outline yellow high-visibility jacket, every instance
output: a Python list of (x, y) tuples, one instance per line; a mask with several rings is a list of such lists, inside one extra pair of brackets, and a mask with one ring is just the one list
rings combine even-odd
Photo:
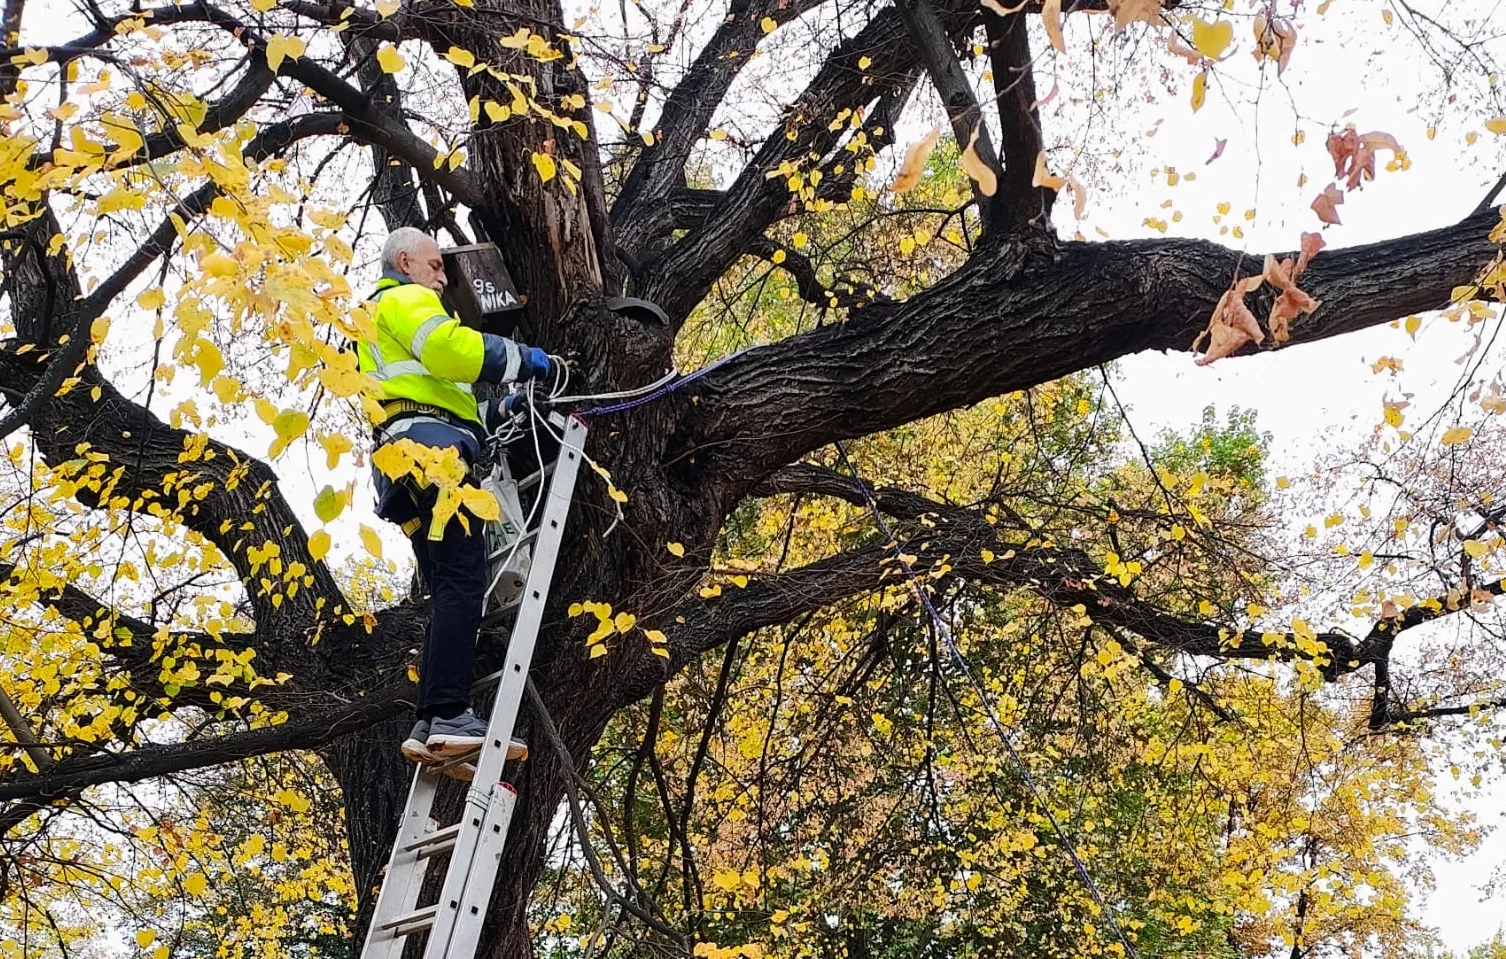
[(479, 380), (506, 383), (531, 374), (525, 352), (510, 339), (469, 329), (447, 313), (435, 291), (389, 272), (377, 284), (375, 321), (377, 341), (357, 343), (359, 369), (381, 383), (383, 402), (405, 400), (442, 410), (470, 423), (481, 424), (471, 385)]

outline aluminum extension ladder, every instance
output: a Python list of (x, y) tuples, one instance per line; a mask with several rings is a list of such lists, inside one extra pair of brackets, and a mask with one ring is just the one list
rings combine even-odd
[[(585, 421), (550, 413), (550, 421), (564, 433), (556, 461), (517, 482), (520, 491), (538, 485), (545, 499), (539, 524), (523, 532), (522, 543), (533, 542), (533, 555), (522, 597), (513, 603), (517, 611), (502, 669), (477, 680), (475, 690), (499, 685), (482, 750), (462, 757), (477, 767), (459, 822), (441, 828), (430, 816), (438, 787), (447, 776), (443, 768), (418, 765), (361, 955), (362, 959), (401, 959), (409, 937), (428, 933), (423, 959), (474, 959), (517, 796), (515, 789), (501, 778), (551, 582), (586, 437)], [(416, 906), (431, 858), (449, 852), (450, 860), (437, 903), (421, 907)]]

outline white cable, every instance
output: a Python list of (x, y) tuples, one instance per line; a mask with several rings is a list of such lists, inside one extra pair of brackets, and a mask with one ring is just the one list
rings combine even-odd
[[(563, 446), (565, 440), (562, 432), (556, 432), (554, 428), (542, 415), (535, 412), (535, 416), (539, 424), (543, 425), (550, 435)], [(619, 523), (625, 520), (625, 516), (619, 503), (614, 500), (615, 517), (612, 523), (602, 534), (603, 539), (607, 538)], [(581, 449), (579, 452), (583, 459), (602, 474), (604, 478), (608, 476), (607, 471)], [(535, 438), (537, 436), (535, 427)]]
[(634, 398), (649, 393), (666, 385), (680, 375), (677, 368), (672, 367), (669, 372), (659, 379), (642, 387), (626, 390), (606, 393), (551, 397), (551, 401), (555, 403), (598, 401)]
[[(520, 548), (524, 538), (532, 527), (535, 517), (547, 494), (548, 486), (542, 474), (545, 466), (538, 438), (537, 426), (530, 428), (537, 464), (541, 475), (534, 504), (519, 533), (518, 537), (499, 566), (484, 595), (490, 596)], [(525, 388), (528, 394), (527, 399), (530, 411), (533, 411), (533, 383), (529, 382)], [(505, 456), (505, 450), (495, 450), (493, 456)]]

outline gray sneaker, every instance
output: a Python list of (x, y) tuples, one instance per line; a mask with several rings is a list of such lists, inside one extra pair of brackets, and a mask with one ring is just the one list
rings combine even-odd
[[(430, 753), (443, 759), (480, 750), (487, 734), (487, 723), (469, 710), (449, 719), (437, 718), (431, 720), (425, 745)], [(506, 758), (510, 760), (521, 760), (527, 757), (527, 746), (521, 740), (511, 739)]]
[(430, 721), (418, 720), (401, 746), (402, 755), (412, 762), (430, 765), (440, 762), (440, 758), (430, 751), (426, 744), (430, 729)]
[(437, 768), (440, 773), (463, 782), (469, 782), (474, 779), (476, 768), (472, 763), (446, 759), (431, 752), (426, 745), (431, 723), (427, 720), (419, 720), (401, 746), (403, 756), (414, 763)]

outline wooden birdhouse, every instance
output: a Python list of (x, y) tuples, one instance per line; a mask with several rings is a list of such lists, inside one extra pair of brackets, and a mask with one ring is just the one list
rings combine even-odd
[(524, 299), (519, 296), (496, 246), (488, 242), (441, 250), (448, 282), (443, 298), (446, 307), (466, 325), (484, 332), (506, 336), (511, 334), (523, 316)]

